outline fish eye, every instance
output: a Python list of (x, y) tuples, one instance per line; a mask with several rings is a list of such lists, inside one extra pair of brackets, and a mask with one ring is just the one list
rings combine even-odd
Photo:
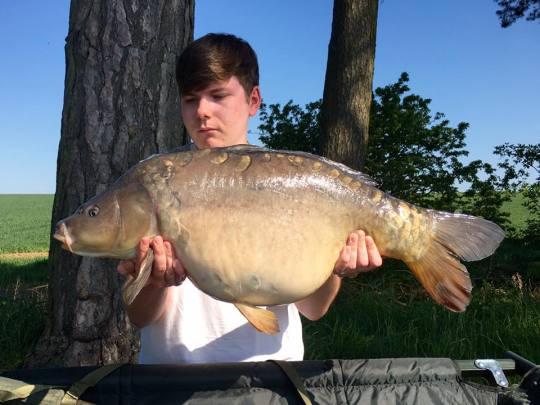
[(97, 205), (93, 205), (95, 206), (90, 207), (87, 212), (88, 216), (92, 217), (96, 217), (99, 213), (99, 207)]

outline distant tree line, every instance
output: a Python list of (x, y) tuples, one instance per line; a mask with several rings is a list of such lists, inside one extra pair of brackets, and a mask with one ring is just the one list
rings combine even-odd
[[(540, 145), (506, 144), (497, 146), (494, 151), (501, 161), (495, 167), (478, 159), (466, 164), (461, 159), (468, 155), (465, 144), (466, 131), (470, 125), (462, 121), (453, 128), (442, 112), (432, 113), (430, 107), (431, 100), (410, 92), (408, 74), (403, 72), (397, 82), (375, 89), (370, 112), (369, 141), (364, 171), (377, 181), (382, 189), (397, 197), (422, 206), (450, 211), (461, 211), (493, 220), (516, 236), (515, 230), (511, 227), (508, 213), (502, 211), (503, 202), (510, 200), (514, 192), (522, 192), (529, 217), (521, 236), (539, 238), (540, 225)], [(274, 149), (297, 150), (320, 154), (320, 135), (321, 99), (302, 107), (290, 101), (283, 105), (277, 104), (263, 105), (260, 114), (260, 140), (266, 146)], [(531, 183), (530, 176), (533, 171), (537, 176)]]

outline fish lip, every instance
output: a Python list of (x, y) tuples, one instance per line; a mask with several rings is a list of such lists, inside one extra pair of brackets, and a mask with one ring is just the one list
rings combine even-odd
[(60, 225), (60, 229), (58, 230), (53, 234), (53, 238), (61, 242), (62, 242), (62, 247), (67, 250), (68, 250), (72, 253), (74, 253), (72, 248), (72, 244), (73, 242), (68, 230), (64, 222), (63, 221)]

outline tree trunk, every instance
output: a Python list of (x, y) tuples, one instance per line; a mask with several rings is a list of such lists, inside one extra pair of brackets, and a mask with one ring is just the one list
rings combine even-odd
[[(194, 0), (104, 0), (98, 1), (72, 0), (66, 48), (66, 74), (61, 136), (57, 166), (57, 180), (52, 219), (52, 229), (58, 220), (69, 215), (84, 201), (104, 190), (132, 165), (151, 154), (169, 150), (187, 141), (179, 111), (179, 99), (175, 78), (175, 60), (193, 37)], [(49, 259), (49, 320), (45, 331), (27, 362), (27, 366), (73, 366), (133, 361), (138, 351), (138, 337), (127, 319), (121, 303), (120, 288), (122, 281), (116, 270), (117, 261), (82, 258), (63, 250), (58, 242), (51, 240)]]
[(356, 169), (361, 169), (364, 165), (367, 147), (374, 64), (378, 0), (334, 0), (332, 32), (330, 41), (322, 107), (321, 108), (321, 150), (323, 155), (333, 160), (339, 161)]

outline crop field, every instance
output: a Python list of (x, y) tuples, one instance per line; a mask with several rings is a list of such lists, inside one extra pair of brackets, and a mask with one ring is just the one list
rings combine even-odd
[[(473, 301), (464, 314), (451, 313), (434, 303), (402, 263), (386, 260), (383, 268), (344, 282), (344, 286), (330, 312), (321, 320), (314, 322), (304, 320), (304, 335), (306, 347), (306, 358), (316, 359), (335, 358), (361, 358), (429, 356), (459, 359), (479, 357), (500, 357), (506, 349), (515, 351), (535, 362), (540, 363), (540, 248), (521, 240), (505, 240), (495, 255), (481, 262), (467, 265), (473, 280)], [(0, 316), (3, 321), (0, 327), (0, 370), (19, 367), (44, 328), (47, 315), (47, 253), (49, 243), (50, 220), (53, 195), (0, 195)], [(514, 226), (520, 227), (526, 219), (526, 212), (520, 205), (519, 195), (506, 206)]]
[(0, 195), (0, 254), (6, 253), (25, 252), (48, 251), (49, 247), (49, 237), (52, 207), (54, 195)]

